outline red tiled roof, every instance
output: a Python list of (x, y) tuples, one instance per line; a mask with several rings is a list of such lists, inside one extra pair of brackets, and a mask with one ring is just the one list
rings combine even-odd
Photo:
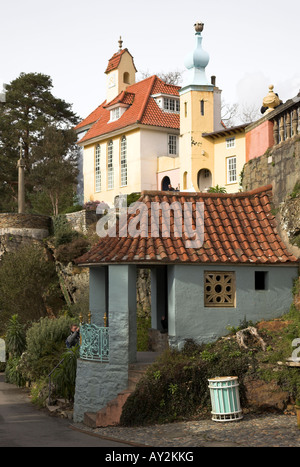
[[(98, 118), (79, 143), (83, 143), (89, 140), (106, 134), (116, 130), (125, 128), (130, 125), (137, 124), (141, 124), (175, 129), (179, 129), (180, 117), (178, 113), (165, 112), (159, 108), (154, 99), (151, 95), (161, 93), (177, 96), (179, 95), (180, 86), (168, 85), (155, 75), (144, 80), (129, 86), (114, 99), (110, 103), (105, 102), (100, 106), (86, 119), (77, 126), (76, 129), (85, 126), (91, 120), (96, 117)], [(124, 112), (118, 120), (110, 122), (110, 112), (108, 108), (117, 103), (129, 104), (129, 108)]]
[[(92, 264), (139, 263), (151, 264), (188, 263), (254, 264), (285, 264), (297, 263), (298, 259), (289, 252), (277, 232), (275, 218), (271, 211), (272, 187), (270, 185), (253, 191), (233, 194), (207, 193), (160, 192), (142, 192), (139, 201), (147, 205), (147, 222), (143, 224), (146, 228), (148, 236), (141, 236), (133, 237), (129, 235), (103, 238), (84, 255), (75, 262), (79, 264)], [(166, 202), (170, 204), (176, 201), (180, 203), (183, 212), (183, 203), (190, 202), (193, 206), (193, 225), (195, 225), (195, 211), (197, 202), (204, 202), (204, 242), (200, 248), (187, 248), (186, 243), (187, 236), (178, 237), (174, 235), (174, 213), (171, 209), (170, 218), (171, 231), (169, 236), (163, 237), (165, 225), (160, 214), (159, 231), (159, 237), (151, 236), (151, 202)], [(127, 218), (128, 224), (137, 215), (129, 213)]]
[(78, 124), (75, 128), (75, 130), (79, 130), (81, 128), (92, 125), (94, 123), (100, 118), (103, 105), (104, 105), (105, 101), (100, 105), (87, 117)]
[(118, 67), (123, 54), (127, 51), (129, 55), (131, 55), (127, 48), (125, 48), (115, 53), (111, 58), (108, 63), (105, 73), (108, 73)]

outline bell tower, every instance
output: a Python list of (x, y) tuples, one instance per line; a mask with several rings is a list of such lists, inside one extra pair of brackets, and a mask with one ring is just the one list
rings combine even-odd
[(184, 64), (186, 68), (183, 78), (183, 85), (179, 92), (180, 96), (180, 143), (179, 147), (181, 178), (180, 184), (183, 189), (189, 190), (202, 191), (213, 185), (214, 161), (214, 148), (213, 143), (202, 137), (202, 133), (209, 133), (220, 129), (221, 124), (220, 107), (219, 103), (221, 91), (215, 86), (215, 76), (209, 84), (206, 74), (206, 68), (209, 62), (209, 55), (202, 47), (202, 35), (204, 24), (199, 22), (194, 25), (195, 31), (195, 44), (194, 48), (186, 57)]
[(107, 103), (109, 103), (130, 85), (135, 84), (135, 75), (137, 71), (134, 62), (132, 55), (129, 52), (127, 48), (123, 49), (123, 41), (120, 36), (119, 42), (119, 50), (113, 55), (109, 61), (105, 72), (107, 76), (107, 88), (106, 97)]

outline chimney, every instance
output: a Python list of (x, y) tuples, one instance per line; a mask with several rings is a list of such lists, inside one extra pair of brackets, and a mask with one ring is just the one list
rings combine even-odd
[(211, 84), (214, 86), (216, 86), (216, 76), (211, 76)]

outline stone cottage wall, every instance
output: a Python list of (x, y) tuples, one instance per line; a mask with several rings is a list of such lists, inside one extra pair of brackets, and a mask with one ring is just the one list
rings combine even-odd
[(299, 135), (281, 143), (266, 151), (266, 153), (258, 158), (252, 159), (244, 166), (242, 183), (244, 191), (252, 190), (269, 184), (273, 184), (274, 204), (277, 206), (285, 200), (286, 196), (292, 192), (296, 182), (300, 181), (300, 140)]

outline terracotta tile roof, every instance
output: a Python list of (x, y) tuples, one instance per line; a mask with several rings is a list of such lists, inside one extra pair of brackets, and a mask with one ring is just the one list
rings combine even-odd
[(90, 114), (78, 124), (75, 128), (76, 131), (87, 126), (91, 126), (94, 123), (100, 118), (102, 109), (104, 104), (105, 104), (105, 101), (100, 105)]
[[(172, 113), (161, 110), (151, 95), (161, 93), (178, 96), (180, 87), (166, 84), (155, 75), (144, 80), (129, 86), (114, 99), (110, 103), (105, 102), (100, 106), (88, 117), (75, 128), (77, 129), (84, 126), (89, 122), (97, 117), (94, 123), (79, 143), (83, 143), (87, 141), (107, 134), (118, 129), (122, 129), (134, 124), (139, 124), (163, 127), (179, 130), (180, 121), (180, 117), (178, 113)], [(118, 120), (110, 122), (110, 114), (109, 107), (118, 103), (128, 104), (129, 108), (124, 112)]]
[(125, 52), (132, 56), (128, 50), (129, 49), (125, 48), (115, 53), (109, 60), (105, 73), (108, 73), (118, 67), (122, 57)]
[[(135, 237), (129, 235), (103, 238), (84, 255), (75, 262), (79, 264), (92, 264), (138, 263), (151, 264), (191, 263), (252, 264), (290, 264), (297, 263), (298, 259), (289, 252), (277, 232), (275, 218), (271, 211), (272, 191), (272, 185), (251, 191), (232, 194), (205, 193), (161, 192), (157, 191), (149, 192), (142, 192), (139, 201), (145, 204), (147, 208), (147, 217), (139, 227), (145, 230), (145, 236), (140, 235)], [(193, 205), (193, 223), (195, 227), (195, 211), (197, 202), (204, 202), (204, 242), (199, 248), (188, 248), (186, 242), (187, 236), (174, 236), (174, 213), (171, 209), (170, 222), (171, 227), (169, 236), (164, 236), (166, 227), (160, 214), (159, 231), (159, 236), (151, 235), (151, 202), (166, 202), (170, 204), (177, 201), (181, 204), (175, 206), (183, 210), (184, 203), (189, 202)], [(127, 214), (127, 226), (137, 214)]]

